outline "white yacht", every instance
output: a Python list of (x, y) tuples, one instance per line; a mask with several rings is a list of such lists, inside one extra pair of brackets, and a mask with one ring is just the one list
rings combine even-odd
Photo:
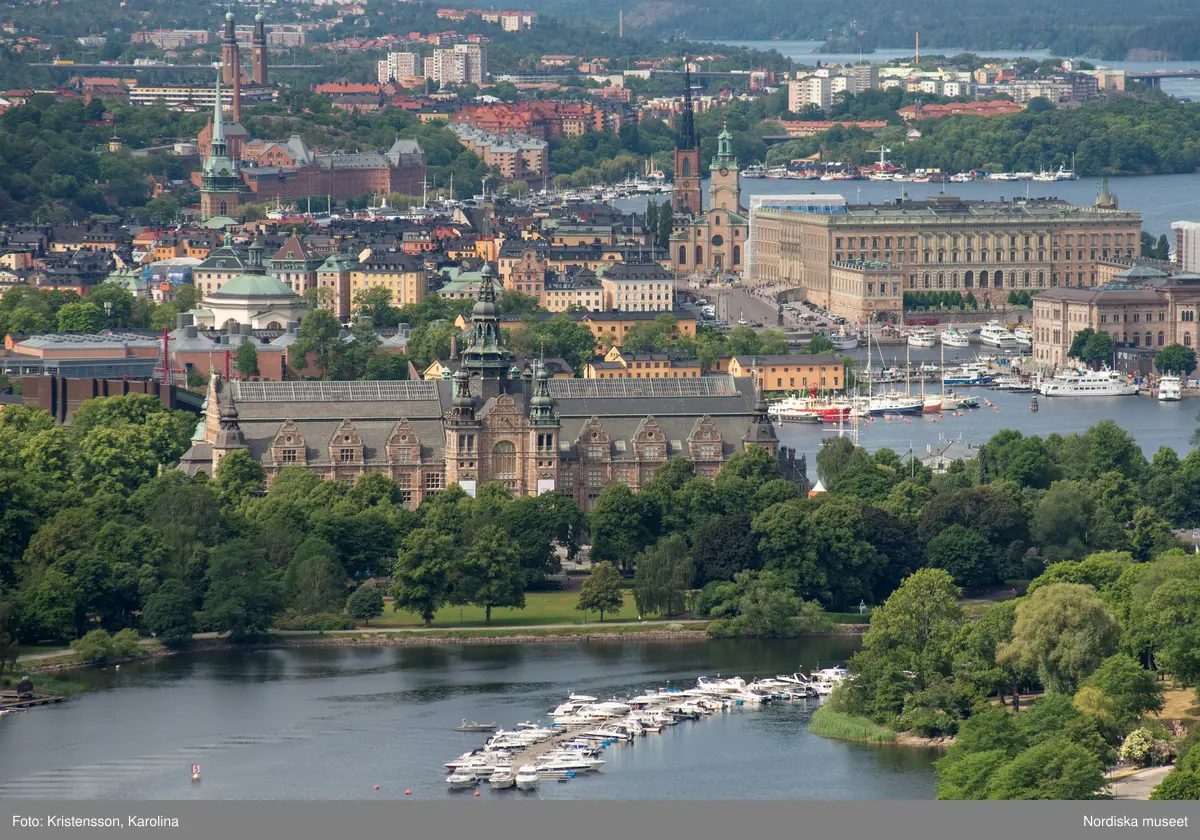
[(538, 774), (535, 766), (531, 765), (523, 765), (518, 770), (515, 777), (515, 784), (518, 789), (523, 791), (536, 790), (538, 783)]
[(472, 773), (465, 771), (456, 771), (446, 778), (447, 785), (452, 789), (464, 789), (474, 787), (478, 785), (479, 779)]
[(980, 342), (986, 345), (1006, 349), (1012, 349), (1017, 347), (1017, 340), (1014, 334), (996, 320), (991, 320), (980, 330)]
[(840, 667), (836, 667), (813, 671), (810, 677), (814, 687), (820, 696), (828, 696), (838, 684), (848, 678), (849, 674), (847, 669)]
[(500, 790), (511, 788), (516, 784), (516, 775), (511, 766), (501, 766), (496, 768), (489, 780), (489, 784), (493, 789)]
[(1113, 396), (1134, 395), (1138, 394), (1138, 387), (1128, 382), (1126, 378), (1116, 371), (1106, 368), (1100, 371), (1084, 370), (1068, 370), (1057, 373), (1054, 378), (1041, 384), (1040, 393), (1047, 396)]
[(962, 333), (950, 326), (940, 334), (940, 339), (943, 346), (955, 348), (965, 348), (969, 347), (969, 337), (964, 333)]
[(910, 332), (907, 340), (908, 346), (922, 348), (933, 348), (936, 344), (936, 336), (932, 329), (924, 328), (918, 328)]
[(1032, 339), (1032, 332), (1029, 328), (1021, 327), (1017, 327), (1012, 332), (1018, 346), (1023, 347), (1031, 347), (1033, 342)]
[(1167, 375), (1160, 378), (1158, 384), (1158, 397), (1159, 401), (1178, 401), (1181, 397), (1181, 377), (1174, 375)]

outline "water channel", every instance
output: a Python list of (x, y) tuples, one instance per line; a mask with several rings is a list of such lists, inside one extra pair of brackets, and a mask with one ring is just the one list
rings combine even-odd
[[(843, 661), (858, 645), (855, 638), (828, 637), (776, 642), (652, 642), (301, 649), (185, 655), (81, 674), (96, 688), (65, 703), (0, 720), (0, 797), (190, 799), (308, 799), (403, 798), (406, 787), (416, 799), (448, 798), (443, 763), (482, 743), (484, 736), (452, 731), (464, 717), (511, 727), (524, 720), (540, 720), (572, 690), (606, 698), (669, 685), (693, 686), (697, 675), (774, 675)], [(629, 746), (608, 748), (603, 771), (565, 783), (544, 782), (539, 793), (481, 791), (484, 798), (527, 796), (554, 799), (923, 799), (933, 797), (932, 753), (924, 750), (833, 742), (807, 733), (815, 700), (755, 710), (737, 710), (669, 728)], [(202, 764), (202, 781), (191, 782), (191, 764)]]

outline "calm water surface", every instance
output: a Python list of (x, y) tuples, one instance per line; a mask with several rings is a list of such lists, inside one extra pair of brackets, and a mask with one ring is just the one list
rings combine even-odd
[[(673, 684), (692, 686), (701, 674), (763, 676), (842, 661), (857, 646), (855, 639), (823, 638), (783, 642), (605, 643), (570, 645), (503, 645), (357, 649), (310, 649), (183, 656), (87, 674), (100, 689), (64, 704), (0, 720), (0, 797), (194, 799), (307, 799), (402, 798), (405, 787), (422, 799), (449, 797), (442, 763), (482, 743), (483, 736), (452, 731), (463, 717), (507, 725), (541, 719), (572, 690), (605, 697)], [(608, 748), (603, 771), (568, 783), (543, 782), (539, 796), (549, 799), (927, 799), (933, 796), (932, 756), (928, 751), (838, 743), (810, 735), (805, 727), (815, 705), (800, 702), (754, 711), (736, 711), (677, 726), (630, 746)], [(483, 798), (521, 796), (514, 791), (494, 792), (484, 786)], [(203, 781), (189, 780), (191, 763), (203, 765)]]

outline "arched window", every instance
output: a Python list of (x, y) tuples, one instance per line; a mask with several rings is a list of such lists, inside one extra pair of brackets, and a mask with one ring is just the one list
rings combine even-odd
[(930, 274), (926, 272), (923, 276), (923, 288), (930, 288)]
[(1191, 337), (1190, 333), (1184, 333), (1183, 340), (1183, 344), (1186, 348), (1191, 346)]
[(227, 215), (227, 201), (221, 200), (219, 206), (219, 211), (221, 215)]
[(979, 288), (987, 288), (988, 284), (988, 275), (987, 271), (981, 271), (979, 277)]
[(697, 268), (701, 267), (703, 263), (703, 251), (701, 245), (695, 245), (695, 264)]
[(971, 271), (967, 271), (964, 276), (964, 287), (969, 289), (972, 288), (974, 279), (973, 272)]
[(1044, 287), (1045, 279), (1045, 274), (1043, 270), (1038, 272), (1037, 284), (1039, 288)]
[(939, 289), (944, 288), (944, 273), (939, 272), (937, 276), (937, 286)]
[(1016, 274), (1014, 271), (1010, 271), (1008, 279), (1010, 288), (1016, 288)]
[(679, 249), (679, 254), (678, 261), (681, 266), (686, 265), (687, 257), (686, 246), (680, 244)]
[(500, 441), (494, 445), (492, 450), (491, 469), (491, 477), (496, 479), (511, 478), (516, 477), (517, 468), (516, 447), (511, 441)]
[(741, 261), (740, 246), (735, 244), (732, 250), (732, 259), (734, 266), (739, 265)]
[(1023, 286), (1027, 288), (1030, 286), (1030, 272), (1026, 271), (1023, 274)]
[(1163, 331), (1159, 331), (1157, 338), (1157, 344), (1160, 348), (1164, 346), (1165, 336)]
[(681, 170), (682, 169), (681, 175), (684, 177), (689, 177), (691, 174), (691, 165), (690, 158), (685, 157), (682, 162)]
[(960, 288), (959, 283), (959, 276), (957, 272), (952, 272), (952, 288), (956, 289)]
[(1134, 332), (1132, 342), (1135, 347), (1140, 346), (1140, 338), (1139, 334), (1135, 333)]
[(1153, 346), (1153, 337), (1151, 333), (1147, 332), (1145, 336), (1145, 343), (1147, 347)]

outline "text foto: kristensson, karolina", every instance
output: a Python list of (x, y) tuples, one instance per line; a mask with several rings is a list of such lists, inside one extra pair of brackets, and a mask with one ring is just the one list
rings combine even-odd
[(170, 827), (178, 828), (180, 824), (178, 819), (164, 816), (145, 816), (129, 815), (125, 817), (81, 817), (62, 815), (49, 815), (42, 817), (16, 815), (12, 817), (12, 827), (35, 828), (150, 828)]
[(1188, 827), (1188, 817), (1148, 817), (1114, 816), (1103, 817), (1085, 816), (1085, 824), (1089, 827), (1153, 827), (1157, 828), (1174, 827)]

